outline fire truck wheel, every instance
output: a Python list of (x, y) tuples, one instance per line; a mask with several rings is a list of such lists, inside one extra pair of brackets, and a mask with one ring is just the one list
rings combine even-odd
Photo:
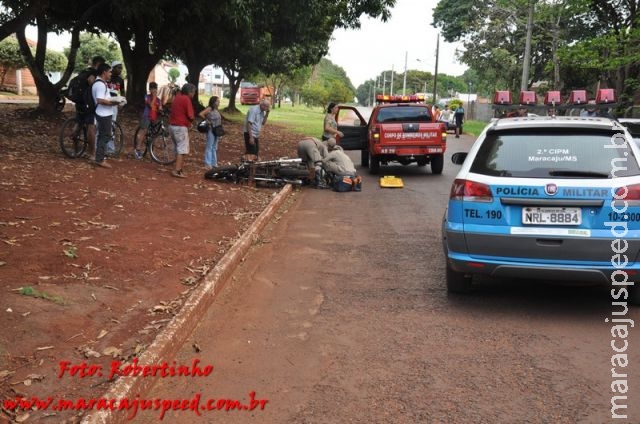
[(362, 151), (361, 149), (361, 165), (364, 167), (368, 167), (369, 165), (369, 153), (368, 151), (363, 149)]
[(378, 157), (372, 156), (369, 153), (369, 173), (373, 175), (375, 175), (379, 173), (380, 169), (380, 160)]
[(432, 156), (431, 163), (431, 169), (433, 174), (442, 174), (443, 170), (444, 160), (444, 156), (441, 154), (433, 157)]

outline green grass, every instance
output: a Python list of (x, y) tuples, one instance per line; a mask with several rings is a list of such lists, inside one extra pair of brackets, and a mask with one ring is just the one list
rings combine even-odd
[(19, 293), (22, 295), (47, 300), (60, 305), (64, 305), (66, 303), (64, 299), (58, 296), (52, 296), (45, 292), (39, 291), (29, 286), (21, 288)]
[(476, 137), (479, 136), (482, 131), (486, 126), (488, 122), (480, 121), (465, 121), (463, 126), (463, 130), (465, 134), (470, 134)]
[[(283, 104), (281, 108), (273, 104), (269, 114), (268, 123), (281, 125), (289, 129), (294, 132), (309, 136), (320, 137), (322, 132), (324, 117), (324, 110), (318, 107), (314, 108), (310, 108), (303, 105), (290, 106), (292, 104)], [(241, 122), (244, 118), (248, 110), (251, 106), (235, 104), (240, 111), (241, 115), (235, 114), (233, 115), (223, 111), (223, 115), (227, 118), (235, 122)], [(224, 109), (228, 104), (225, 98), (225, 102), (221, 102), (220, 109)]]
[[(291, 104), (283, 104), (281, 108), (273, 105), (269, 116), (268, 123), (274, 123), (286, 127), (292, 131), (300, 134), (317, 137), (321, 137), (324, 118), (324, 110), (320, 107), (312, 108), (302, 105), (291, 106)], [(477, 137), (488, 123), (481, 121), (465, 121), (464, 126), (464, 132)], [(242, 113), (232, 115), (223, 111), (224, 117), (235, 122), (240, 122), (245, 118), (248, 109), (252, 106), (235, 104)], [(220, 110), (224, 109), (228, 104), (228, 99), (221, 99)]]

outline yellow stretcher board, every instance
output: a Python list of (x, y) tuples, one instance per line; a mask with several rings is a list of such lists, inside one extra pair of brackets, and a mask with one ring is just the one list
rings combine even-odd
[(384, 177), (380, 177), (379, 183), (381, 188), (403, 188), (404, 186), (402, 179), (398, 177), (392, 176), (382, 176)]

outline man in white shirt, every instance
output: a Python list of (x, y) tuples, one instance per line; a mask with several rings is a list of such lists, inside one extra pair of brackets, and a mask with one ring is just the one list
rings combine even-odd
[(96, 106), (95, 113), (97, 125), (97, 139), (96, 148), (95, 165), (105, 168), (111, 168), (112, 166), (105, 162), (105, 152), (107, 143), (111, 140), (112, 134), (112, 124), (113, 106), (119, 105), (119, 99), (112, 100), (108, 85), (111, 75), (111, 68), (109, 64), (104, 63), (98, 66), (97, 71), (98, 76), (91, 87), (93, 98)]

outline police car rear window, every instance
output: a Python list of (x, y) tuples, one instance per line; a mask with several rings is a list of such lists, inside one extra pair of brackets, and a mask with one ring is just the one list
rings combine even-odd
[(544, 178), (607, 178), (640, 175), (638, 161), (630, 147), (624, 141), (623, 136), (611, 131), (601, 131), (574, 129), (534, 130), (522, 130), (492, 131), (487, 134), (471, 167), (471, 172), (488, 175), (511, 177)]
[(382, 108), (379, 111), (376, 120), (379, 123), (404, 122), (431, 122), (432, 120), (428, 107), (402, 106)]

